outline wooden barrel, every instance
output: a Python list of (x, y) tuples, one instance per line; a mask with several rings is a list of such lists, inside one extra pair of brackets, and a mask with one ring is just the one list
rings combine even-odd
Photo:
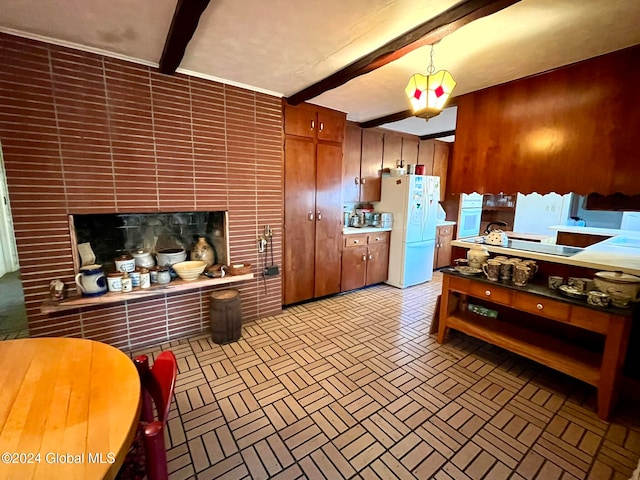
[(240, 298), (238, 290), (232, 289), (211, 292), (210, 297), (210, 322), (213, 341), (217, 344), (225, 344), (239, 340), (241, 336), (242, 319)]

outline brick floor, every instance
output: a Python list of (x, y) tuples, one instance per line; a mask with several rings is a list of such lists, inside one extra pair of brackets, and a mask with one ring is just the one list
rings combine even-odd
[(242, 340), (223, 346), (214, 344), (207, 335), (177, 341), (136, 352), (153, 355), (170, 348), (179, 359), (179, 373), (167, 438), (171, 478), (226, 479), (341, 479), (563, 479), (620, 480), (629, 478), (640, 457), (640, 407), (622, 402), (611, 424), (600, 420), (595, 413), (595, 389), (569, 377), (455, 331), (442, 346), (428, 334), (436, 298), (441, 289), (441, 275), (436, 273), (432, 282), (402, 290), (380, 285), (285, 309), (282, 314), (243, 325)]

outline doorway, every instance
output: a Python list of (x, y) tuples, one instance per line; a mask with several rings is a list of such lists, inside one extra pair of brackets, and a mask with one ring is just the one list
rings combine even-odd
[(5, 168), (2, 153), (2, 149), (0, 144), (0, 340), (28, 336), (28, 324), (24, 297), (24, 293), (20, 276), (18, 257), (10, 205)]

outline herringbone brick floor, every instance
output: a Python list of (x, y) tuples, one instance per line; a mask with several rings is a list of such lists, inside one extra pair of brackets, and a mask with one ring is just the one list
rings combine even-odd
[(441, 275), (436, 273), (432, 282), (402, 290), (381, 285), (285, 309), (282, 314), (243, 325), (242, 340), (224, 346), (214, 344), (207, 335), (173, 342), (138, 352), (152, 355), (171, 348), (179, 359), (179, 373), (167, 438), (171, 478), (224, 479), (520, 479), (561, 479), (628, 480), (640, 457), (640, 406), (621, 404), (611, 424), (598, 419), (595, 413), (595, 388), (488, 344), (454, 332), (442, 346), (428, 334), (436, 298), (441, 289)]

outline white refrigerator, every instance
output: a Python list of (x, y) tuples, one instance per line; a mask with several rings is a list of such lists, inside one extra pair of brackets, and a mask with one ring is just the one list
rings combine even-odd
[(400, 288), (404, 288), (431, 280), (433, 273), (433, 266), (438, 206), (440, 195), (440, 178), (435, 176), (406, 175), (397, 177), (382, 177), (381, 200), (376, 208), (380, 211), (393, 213), (393, 223), (390, 238), (389, 269), (387, 284)]

